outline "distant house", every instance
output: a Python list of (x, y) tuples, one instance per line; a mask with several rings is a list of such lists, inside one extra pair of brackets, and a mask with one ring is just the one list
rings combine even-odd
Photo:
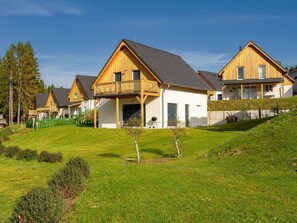
[(98, 106), (98, 115), (94, 111), (94, 120), (98, 119), (99, 127), (119, 128), (123, 125), (125, 121), (132, 117), (142, 118), (142, 126), (150, 128), (163, 128), (172, 126), (176, 120), (182, 121), (188, 126), (199, 126), (207, 124), (207, 93), (211, 88), (180, 56), (128, 40), (122, 40), (99, 74), (92, 86), (94, 90), (94, 97)]
[(0, 129), (6, 127), (7, 123), (6, 124), (6, 120), (3, 115), (4, 114), (0, 114)]
[(43, 118), (48, 118), (48, 115), (49, 109), (50, 108), (46, 107), (46, 103), (48, 96), (48, 94), (37, 94), (35, 97), (35, 104), (34, 108), (36, 111), (36, 116), (38, 120), (45, 119)]
[(69, 112), (68, 110), (69, 102), (67, 99), (70, 89), (60, 88), (53, 88), (50, 92), (47, 99), (45, 106), (48, 107), (49, 115), (49, 117), (54, 118), (62, 118), (69, 117)]
[(294, 79), (295, 82), (293, 86), (293, 95), (297, 95), (297, 68), (295, 69), (291, 71), (290, 71), (288, 75), (293, 79)]
[(240, 99), (266, 98), (274, 98), (291, 97), (293, 94), (293, 85), (294, 81), (290, 76), (286, 75), (286, 70), (280, 64), (280, 63), (274, 60), (254, 43), (251, 40), (246, 46), (242, 48), (218, 74), (224, 84), (223, 91), (223, 100)]
[(93, 101), (94, 95), (93, 90), (90, 89), (92, 85), (96, 78), (95, 76), (91, 76), (77, 75), (75, 78), (71, 88), (67, 97), (67, 98), (69, 102), (68, 108), (69, 107), (68, 111), (72, 111), (71, 115), (76, 115), (83, 112), (93, 110), (94, 106), (94, 99)]
[(208, 92), (208, 100), (222, 100), (222, 90), (223, 86), (221, 81), (218, 77), (218, 74), (213, 72), (203, 71), (199, 70), (198, 73), (199, 77), (200, 75), (206, 83), (213, 89), (209, 91)]

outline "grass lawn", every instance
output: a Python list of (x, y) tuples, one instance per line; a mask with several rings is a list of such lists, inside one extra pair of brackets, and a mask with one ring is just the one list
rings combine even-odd
[[(187, 129), (187, 135), (183, 144), (182, 158), (176, 159), (172, 157), (174, 153), (171, 134), (171, 130), (146, 130), (140, 140), (141, 155), (143, 160), (142, 164), (128, 163), (125, 158), (136, 156), (132, 138), (123, 130), (97, 129), (69, 126), (57, 127), (35, 131), (13, 136), (4, 145), (17, 145), (24, 149), (31, 148), (39, 151), (46, 150), (53, 152), (61, 151), (64, 156), (64, 163), (72, 156), (81, 156), (87, 160), (91, 168), (91, 175), (88, 181), (88, 187), (77, 199), (73, 210), (69, 215), (67, 222), (294, 222), (297, 218), (297, 182), (294, 164), (297, 160), (297, 146), (296, 142), (297, 122), (296, 112), (271, 120), (258, 120), (226, 125), (218, 127), (207, 127), (196, 129)], [(54, 164), (21, 161), (7, 158), (0, 156), (0, 183), (0, 218), (5, 219), (10, 215), (15, 199), (25, 193), (33, 187), (45, 186), (51, 175), (64, 164)], [(264, 121), (269, 123), (257, 125)]]

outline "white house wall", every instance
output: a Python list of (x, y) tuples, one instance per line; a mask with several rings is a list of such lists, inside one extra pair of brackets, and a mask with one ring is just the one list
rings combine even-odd
[(292, 97), (293, 95), (293, 85), (285, 85), (284, 88), (284, 97)]

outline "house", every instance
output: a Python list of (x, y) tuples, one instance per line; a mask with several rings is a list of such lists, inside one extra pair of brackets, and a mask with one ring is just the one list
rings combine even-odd
[(92, 86), (95, 100), (94, 104), (98, 104), (98, 111), (94, 113), (94, 118), (95, 128), (98, 119), (99, 127), (118, 128), (122, 126), (126, 120), (132, 117), (140, 118), (142, 127), (153, 128), (164, 128), (173, 125), (176, 120), (183, 121), (186, 126), (198, 126), (207, 124), (207, 91), (212, 89), (180, 56), (125, 39), (120, 42), (120, 43), (102, 69)]
[(224, 84), (223, 91), (223, 100), (240, 99), (265, 98), (274, 98), (291, 97), (294, 89), (292, 88), (294, 81), (290, 76), (286, 75), (286, 70), (281, 65), (281, 64), (273, 59), (259, 47), (251, 41), (242, 48), (218, 74)]
[(290, 71), (288, 75), (293, 79), (294, 79), (295, 82), (293, 86), (293, 95), (297, 95), (297, 81), (296, 83), (297, 77), (297, 68), (293, 69), (295, 70)]
[(49, 117), (54, 118), (64, 118), (69, 116), (68, 108), (69, 102), (67, 99), (67, 97), (69, 94), (70, 89), (66, 89), (61, 87), (62, 88), (53, 88), (50, 92), (47, 99), (45, 106), (48, 107), (49, 115)]
[(198, 73), (198, 75), (213, 89), (210, 91), (208, 91), (208, 100), (222, 100), (222, 90), (223, 86), (221, 81), (218, 77), (218, 74), (213, 72), (203, 71), (199, 70)]
[(48, 94), (37, 94), (35, 97), (35, 101), (34, 108), (36, 112), (36, 116), (38, 120), (44, 119), (49, 117), (48, 116), (49, 109), (50, 108), (46, 107), (46, 103), (48, 96)]
[(6, 120), (3, 115), (4, 114), (0, 114), (0, 129), (6, 127), (7, 123), (6, 124)]
[[(96, 78), (95, 76), (91, 76), (77, 75), (75, 78), (71, 88), (67, 97), (67, 99), (69, 102), (68, 108), (69, 112), (67, 112), (71, 115), (77, 115), (80, 113), (93, 110), (94, 106), (94, 102), (93, 97), (94, 99), (94, 94), (92, 90), (90, 89), (92, 85)], [(70, 111), (74, 111), (71, 114)]]

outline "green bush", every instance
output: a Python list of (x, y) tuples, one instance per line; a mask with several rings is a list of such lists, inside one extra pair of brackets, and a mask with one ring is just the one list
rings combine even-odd
[(12, 158), (16, 156), (20, 153), (21, 149), (17, 146), (11, 146), (6, 148), (5, 156)]
[(67, 210), (67, 207), (62, 198), (47, 188), (34, 188), (25, 195), (20, 198), (17, 202), (12, 215), (9, 220), (12, 222), (20, 222), (49, 223), (57, 223), (62, 221), (64, 217)]
[(77, 168), (73, 168), (66, 166), (66, 167), (62, 169), (55, 174), (54, 174), (52, 178), (48, 183), (48, 184), (51, 189), (52, 190), (57, 193), (62, 197), (66, 199), (73, 199), (85, 188), (85, 184), (86, 178), (81, 171)]
[(36, 150), (27, 149), (20, 151), (20, 153), (18, 154), (18, 158), (16, 159), (24, 159), (28, 161), (32, 160), (36, 160), (38, 158), (38, 154)]
[(41, 162), (51, 162), (49, 163), (61, 162), (63, 158), (63, 156), (60, 152), (56, 153), (50, 153), (46, 151), (42, 151), (38, 157), (38, 161)]
[(6, 147), (2, 144), (0, 142), (0, 154), (5, 154), (6, 152)]
[(79, 157), (73, 157), (75, 158), (70, 158), (67, 164), (66, 165), (67, 167), (72, 168), (78, 168), (86, 178), (90, 175), (90, 168), (87, 162), (81, 158)]

